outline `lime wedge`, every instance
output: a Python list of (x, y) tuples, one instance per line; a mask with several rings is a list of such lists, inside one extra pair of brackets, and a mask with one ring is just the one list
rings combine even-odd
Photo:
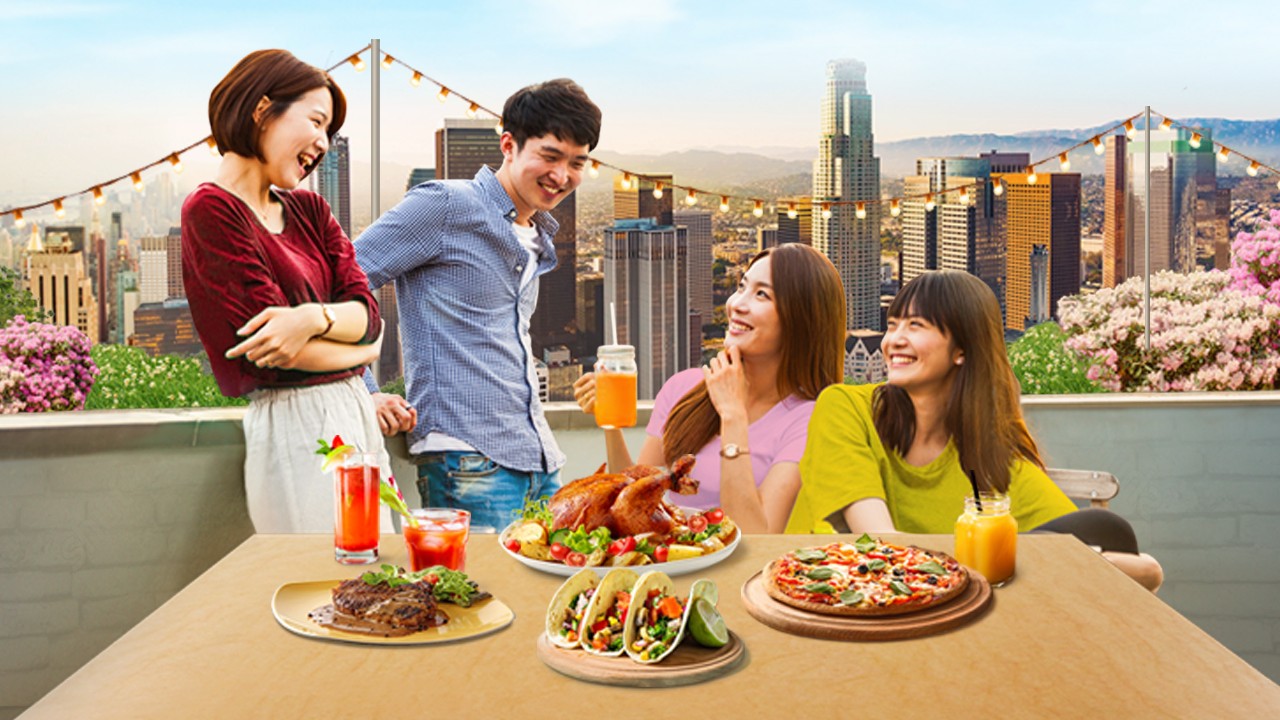
[(333, 449), (325, 455), (322, 467), (322, 472), (328, 472), (341, 461), (343, 457), (355, 450), (354, 446), (343, 444)]
[(728, 643), (729, 637), (726, 625), (718, 610), (707, 599), (699, 597), (695, 600), (689, 620), (688, 630), (698, 644), (711, 648), (720, 648)]

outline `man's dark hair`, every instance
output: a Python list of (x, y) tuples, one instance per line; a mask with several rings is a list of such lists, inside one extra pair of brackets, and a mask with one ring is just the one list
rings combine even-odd
[(551, 134), (563, 141), (572, 141), (592, 149), (598, 144), (601, 122), (601, 112), (578, 84), (566, 77), (532, 85), (521, 89), (508, 98), (503, 108), (502, 121), (504, 130), (511, 133), (519, 148), (529, 139)]

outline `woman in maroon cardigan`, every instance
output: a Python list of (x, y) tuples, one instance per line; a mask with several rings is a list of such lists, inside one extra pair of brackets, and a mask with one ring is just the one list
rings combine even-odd
[(341, 434), (346, 442), (380, 454), (383, 442), (370, 396), (360, 379), (364, 366), (377, 358), (381, 332), (379, 311), (364, 274), (355, 262), (352, 246), (321, 196), (296, 187), (318, 165), (345, 116), (345, 97), (326, 72), (304, 63), (284, 50), (261, 50), (244, 57), (213, 90), (208, 107), (212, 132), (223, 158), (214, 182), (202, 184), (187, 198), (182, 211), (182, 254), (184, 281), (194, 321), (222, 393), (229, 396), (249, 396), (251, 403), (243, 423), (246, 436), (245, 482), (249, 514), (258, 532), (327, 532), (333, 528), (333, 490), (314, 453), (317, 439)]

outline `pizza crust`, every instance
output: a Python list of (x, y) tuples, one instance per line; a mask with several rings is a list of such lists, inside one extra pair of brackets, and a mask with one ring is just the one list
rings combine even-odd
[[(914, 599), (905, 603), (889, 606), (877, 606), (863, 607), (838, 604), (831, 605), (793, 597), (785, 592), (778, 578), (783, 564), (780, 559), (773, 561), (764, 568), (763, 575), (764, 585), (767, 592), (772, 599), (798, 609), (824, 615), (851, 617), (865, 617), (899, 615), (906, 614), (937, 606), (954, 598), (965, 590), (969, 582), (968, 572), (961, 565), (957, 575), (957, 582), (951, 587), (942, 588), (924, 600)], [(956, 562), (944, 553), (929, 550), (925, 551), (940, 560)]]

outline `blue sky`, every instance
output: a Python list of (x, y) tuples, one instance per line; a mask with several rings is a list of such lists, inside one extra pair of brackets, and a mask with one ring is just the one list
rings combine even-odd
[[(520, 85), (565, 75), (580, 81), (605, 112), (601, 147), (632, 153), (705, 147), (799, 147), (815, 144), (825, 61), (851, 56), (866, 61), (878, 141), (963, 132), (1013, 132), (1032, 129), (1084, 127), (1133, 113), (1147, 103), (1171, 115), (1260, 119), (1280, 116), (1270, 76), (1280, 61), (1280, 45), (1265, 36), (1277, 14), (1266, 2), (992, 2), (694, 2), (686, 0), (383, 1), (365, 8), (355, 2), (72, 2), (64, 0), (0, 0), (0, 23), (6, 30), (0, 61), (0, 200), (71, 192), (142, 165), (207, 134), (206, 106), (209, 90), (242, 55), (261, 47), (282, 47), (317, 65), (330, 65), (378, 36), (385, 51), (495, 108)], [(403, 67), (383, 72), (383, 161), (408, 165), (432, 165), (431, 136), (443, 116), (462, 116), (460, 104), (438, 105), (428, 87), (411, 88)], [(352, 105), (346, 130), (355, 138), (369, 137), (369, 72), (335, 71)], [(192, 155), (195, 168), (212, 162)]]

